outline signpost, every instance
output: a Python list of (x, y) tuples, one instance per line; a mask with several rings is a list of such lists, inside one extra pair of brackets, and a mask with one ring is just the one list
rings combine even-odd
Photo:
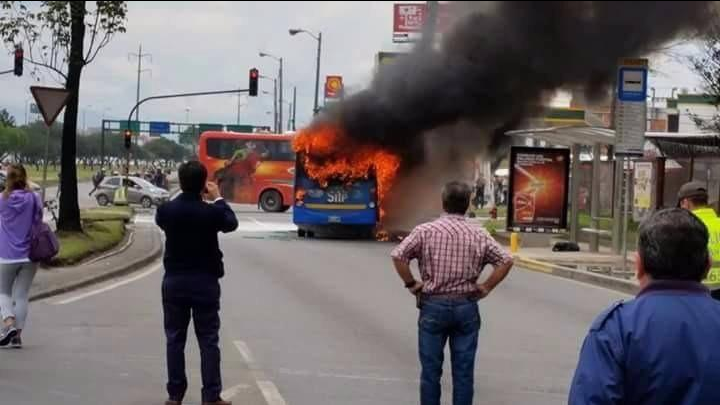
[(150, 136), (159, 136), (163, 134), (167, 134), (170, 133), (170, 122), (149, 122), (149, 132)]
[(647, 87), (648, 60), (639, 58), (624, 58), (619, 60), (617, 79), (617, 97), (615, 105), (615, 127), (616, 139), (615, 150), (616, 158), (623, 159), (624, 177), (625, 186), (620, 188), (624, 194), (622, 234), (623, 267), (627, 267), (627, 249), (628, 213), (631, 209), (630, 190), (632, 181), (630, 173), (631, 159), (635, 157), (643, 156), (645, 139), (647, 107), (646, 103)]
[(324, 94), (326, 103), (329, 100), (336, 100), (342, 98), (343, 88), (343, 80), (342, 76), (336, 75), (326, 75), (325, 90)]
[(507, 225), (508, 231), (519, 232), (557, 233), (567, 228), (568, 195), (570, 162), (570, 150), (565, 148), (512, 147), (510, 157), (510, 169)]
[(45, 151), (43, 169), (42, 192), (42, 201), (45, 201), (47, 182), (47, 171), (49, 155), (49, 149), (50, 129), (59, 114), (66, 105), (69, 93), (65, 88), (54, 88), (38, 86), (31, 86), (30, 90), (34, 98), (45, 123), (47, 132), (46, 136)]

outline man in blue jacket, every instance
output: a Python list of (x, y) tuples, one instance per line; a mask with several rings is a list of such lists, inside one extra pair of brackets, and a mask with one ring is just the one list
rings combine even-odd
[(219, 280), (224, 274), (223, 255), (219, 248), (218, 232), (233, 232), (238, 226), (237, 217), (220, 195), (217, 185), (207, 181), (207, 170), (201, 163), (193, 161), (183, 164), (179, 169), (179, 179), (182, 192), (176, 199), (159, 207), (156, 216), (156, 222), (166, 234), (166, 245), (164, 257), (165, 274), (162, 286), (162, 292), (165, 330), (167, 342), (168, 391), (169, 399), (165, 405), (181, 405), (187, 386), (184, 352), (189, 322), (192, 316), (201, 354), (202, 405), (231, 405), (219, 397), (222, 387), (220, 371), (219, 328), (220, 289)]
[(720, 339), (720, 302), (712, 299), (708, 290), (702, 283), (710, 267), (708, 248), (708, 231), (702, 222), (689, 211), (675, 208), (656, 212), (643, 223), (639, 230), (638, 253), (636, 268), (641, 290), (635, 299), (613, 305), (594, 321), (583, 344), (569, 396), (569, 405), (602, 405), (609, 404), (648, 405), (705, 405), (720, 404), (720, 351), (716, 348)]

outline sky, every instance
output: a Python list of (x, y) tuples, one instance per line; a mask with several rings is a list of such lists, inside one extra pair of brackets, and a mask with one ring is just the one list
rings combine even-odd
[[(143, 52), (152, 55), (143, 60), (143, 67), (151, 70), (141, 74), (141, 97), (162, 94), (247, 88), (249, 68), (257, 67), (262, 75), (277, 76), (278, 64), (274, 59), (258, 57), (260, 50), (284, 59), (285, 99), (291, 100), (293, 86), (297, 86), (297, 127), (309, 123), (312, 117), (317, 42), (308, 35), (289, 36), (287, 28), (296, 27), (323, 34), (320, 88), (326, 75), (341, 75), (347, 88), (356, 90), (366, 86), (372, 76), (377, 52), (409, 50), (409, 45), (392, 43), (392, 22), (393, 2), (363, 2), (341, 1), (315, 2), (206, 2), (174, 1), (170, 2), (128, 1), (127, 33), (118, 35), (83, 72), (81, 85), (79, 127), (100, 127), (100, 119), (126, 119), (136, 97), (137, 60), (130, 56), (142, 44)], [(237, 115), (237, 95), (213, 96), (152, 101), (141, 107), (140, 120), (203, 123), (236, 124)], [(11, 75), (0, 76), (0, 108), (7, 108), (19, 123), (24, 123), (26, 106), (30, 99), (29, 85), (37, 84), (57, 86), (47, 74), (38, 84), (28, 73), (30, 66), (26, 63), (26, 73), (21, 79)], [(651, 75), (649, 85), (656, 88), (658, 98), (669, 96), (673, 87), (693, 89), (700, 87), (694, 75), (680, 63), (666, 56), (651, 59), (651, 65), (658, 73)], [(272, 125), (272, 82), (261, 80), (259, 90), (271, 93), (257, 98), (241, 96), (241, 124)], [(560, 96), (554, 103), (560, 106), (567, 101)], [(8, 49), (7, 68), (11, 68), (12, 58)], [(681, 50), (687, 53), (691, 48), (685, 46)], [(285, 123), (288, 116), (285, 105)]]

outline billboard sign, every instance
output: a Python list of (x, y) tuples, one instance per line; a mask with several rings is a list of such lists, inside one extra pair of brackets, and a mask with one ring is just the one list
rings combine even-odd
[(342, 97), (343, 87), (343, 81), (342, 76), (334, 75), (326, 75), (325, 90), (325, 99), (338, 99)]
[[(394, 4), (393, 15), (393, 42), (399, 43), (414, 42), (419, 40), (427, 17), (429, 14), (427, 8), (427, 2), (421, 3), (398, 3)], [(450, 13), (447, 3), (438, 3), (436, 31), (439, 33), (445, 32), (450, 24)]]
[(570, 149), (558, 148), (511, 147), (507, 230), (519, 232), (558, 233), (567, 228), (568, 197), (569, 187)]

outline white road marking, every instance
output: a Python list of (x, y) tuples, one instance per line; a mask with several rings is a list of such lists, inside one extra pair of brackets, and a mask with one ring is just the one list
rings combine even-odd
[(240, 353), (244, 360), (248, 365), (254, 365), (254, 360), (251, 353), (249, 348), (245, 342), (241, 341), (238, 340), (233, 342), (236, 348)]
[(263, 222), (251, 217), (243, 217), (239, 224), (237, 231), (243, 233), (252, 233), (256, 232), (260, 233), (267, 232), (293, 232), (297, 230), (297, 226), (289, 222)]
[[(288, 405), (280, 393), (276, 385), (265, 376), (264, 372), (257, 367), (254, 361), (254, 357), (248, 345), (243, 341), (237, 340), (233, 342), (235, 347), (240, 353), (253, 375), (256, 383), (268, 405)], [(228, 399), (231, 396), (223, 397), (224, 399)]]
[(153, 216), (141, 215), (136, 215), (133, 221), (133, 222), (137, 224), (148, 223), (155, 223), (155, 219)]
[(279, 392), (275, 384), (270, 381), (257, 381), (258, 386), (260, 389), (268, 405), (285, 405), (287, 404)]
[(159, 270), (163, 266), (160, 264), (156, 264), (149, 269), (143, 272), (133, 276), (114, 283), (110, 284), (98, 289), (89, 291), (84, 293), (55, 302), (54, 305), (63, 305), (71, 303), (96, 295), (103, 293), (128, 284), (146, 277)]
[(228, 388), (221, 392), (221, 398), (225, 400), (232, 398), (236, 395), (242, 391), (248, 390), (252, 387), (251, 386), (247, 384), (239, 384), (232, 387)]

